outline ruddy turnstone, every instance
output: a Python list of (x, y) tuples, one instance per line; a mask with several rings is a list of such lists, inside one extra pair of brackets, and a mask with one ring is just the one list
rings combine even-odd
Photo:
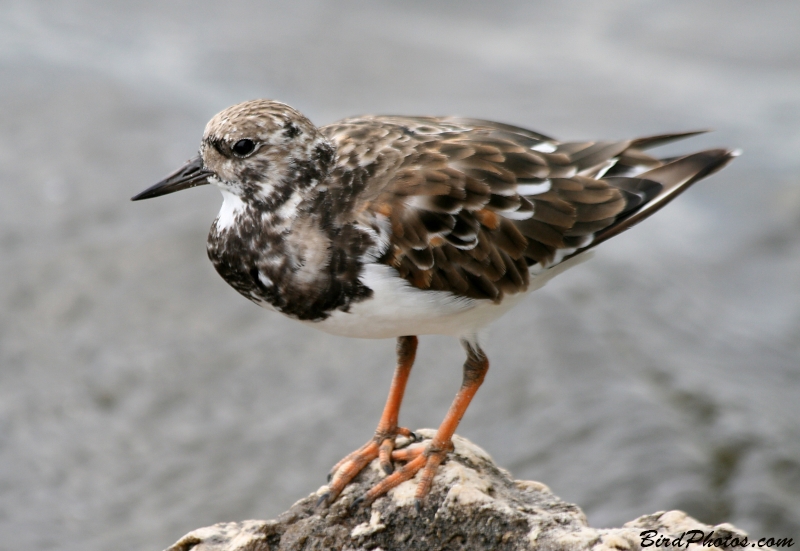
[[(132, 198), (146, 199), (205, 184), (217, 186), (224, 201), (209, 233), (207, 253), (219, 274), (244, 298), (326, 332), (351, 337), (397, 339), (397, 365), (386, 404), (373, 439), (334, 465), (323, 501), (333, 502), (349, 482), (376, 456), (387, 476), (359, 499), (370, 502), (422, 470), (415, 494), (419, 501), (429, 492), (435, 472), (452, 448), (451, 438), (490, 365), (477, 337), (480, 331), (553, 276), (577, 261), (582, 254), (656, 212), (695, 182), (724, 167), (737, 152), (715, 149), (660, 160), (644, 151), (698, 133), (686, 132), (619, 141), (562, 143), (534, 131), (490, 121), (453, 117), (366, 116), (350, 118), (319, 128), (292, 107), (272, 100), (253, 100), (226, 108), (207, 124), (198, 155), (172, 175)], [(462, 385), (432, 441), (395, 450), (397, 436), (415, 437), (409, 429), (398, 426), (399, 410), (417, 347), (417, 335), (447, 334), (459, 338), (466, 352)]]

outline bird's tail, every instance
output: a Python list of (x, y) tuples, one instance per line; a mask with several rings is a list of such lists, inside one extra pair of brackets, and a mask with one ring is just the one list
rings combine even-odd
[(720, 170), (734, 158), (740, 154), (740, 150), (710, 149), (674, 158), (658, 159), (644, 153), (645, 149), (662, 145), (683, 138), (695, 135), (703, 132), (688, 132), (677, 134), (668, 134), (642, 138), (631, 141), (630, 146), (619, 156), (619, 160), (603, 177), (615, 186), (641, 196), (642, 200), (636, 208), (620, 216), (615, 223), (596, 234), (590, 245), (592, 247), (622, 232), (655, 213), (696, 182)]

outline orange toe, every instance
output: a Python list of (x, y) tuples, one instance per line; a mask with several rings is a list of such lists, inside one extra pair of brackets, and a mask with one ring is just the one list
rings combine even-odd
[(377, 442), (372, 441), (340, 460), (331, 472), (328, 492), (322, 495), (318, 503), (326, 502), (329, 504), (336, 500), (336, 499), (342, 491), (363, 469), (367, 465), (378, 456), (379, 451)]
[[(388, 475), (392, 475), (395, 471), (393, 462), (397, 452), (402, 450), (395, 450), (397, 435), (407, 436), (411, 435), (416, 436), (409, 430), (402, 427), (396, 427), (390, 431), (384, 430), (377, 431), (373, 439), (357, 450), (349, 454), (338, 462), (331, 470), (328, 476), (329, 488), (327, 492), (320, 497), (319, 504), (325, 503), (330, 504), (334, 502), (348, 484), (375, 458), (379, 458), (382, 470)], [(413, 457), (421, 453), (422, 446), (419, 451), (413, 453)]]
[(418, 501), (424, 499), (431, 490), (433, 479), (438, 468), (452, 449), (452, 444), (436, 447), (432, 446), (432, 442), (426, 446), (415, 446), (398, 450), (392, 453), (392, 459), (400, 461), (407, 461), (407, 463), (382, 480), (368, 491), (360, 500), (368, 504), (372, 502), (403, 482), (412, 479), (418, 472), (422, 471), (415, 495)]

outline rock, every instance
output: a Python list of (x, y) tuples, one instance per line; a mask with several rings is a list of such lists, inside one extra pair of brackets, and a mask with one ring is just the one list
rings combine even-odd
[[(324, 485), (315, 493), (299, 501), (275, 520), (252, 520), (218, 524), (190, 532), (166, 551), (376, 550), (547, 550), (613, 550), (642, 549), (645, 536), (655, 550), (658, 536), (687, 540), (699, 530), (716, 538), (744, 538), (746, 534), (727, 524), (712, 527), (698, 522), (680, 511), (660, 512), (633, 520), (620, 528), (598, 529), (589, 527), (585, 515), (577, 506), (560, 500), (545, 485), (538, 482), (513, 480), (508, 472), (496, 466), (486, 452), (467, 440), (457, 436), (453, 438), (455, 449), (437, 473), (431, 493), (418, 512), (414, 505), (415, 480), (405, 482), (369, 506), (359, 505), (350, 511), (350, 504), (383, 476), (376, 460), (355, 479), (330, 508), (316, 508), (317, 499), (328, 488)], [(427, 440), (433, 436), (434, 430), (422, 429), (417, 432)]]

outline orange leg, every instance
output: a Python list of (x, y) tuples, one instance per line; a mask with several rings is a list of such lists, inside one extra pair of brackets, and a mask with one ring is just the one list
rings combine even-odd
[(392, 456), (399, 460), (408, 460), (409, 462), (371, 488), (359, 501), (370, 503), (399, 484), (414, 477), (418, 471), (422, 472), (415, 496), (418, 506), (431, 489), (433, 479), (438, 467), (453, 448), (452, 437), (472, 399), (483, 381), (489, 366), (488, 360), (482, 350), (477, 346), (464, 342), (467, 353), (462, 384), (447, 414), (429, 445), (425, 449), (409, 448), (395, 452)]
[(388, 474), (393, 473), (392, 455), (395, 445), (395, 440), (398, 435), (417, 439), (409, 429), (397, 426), (399, 413), (409, 375), (414, 362), (418, 341), (417, 336), (404, 336), (397, 339), (397, 366), (384, 410), (374, 436), (368, 443), (339, 461), (333, 468), (329, 477), (329, 490), (320, 498), (319, 503), (325, 502), (332, 503), (351, 480), (367, 465), (378, 456), (382, 469)]

